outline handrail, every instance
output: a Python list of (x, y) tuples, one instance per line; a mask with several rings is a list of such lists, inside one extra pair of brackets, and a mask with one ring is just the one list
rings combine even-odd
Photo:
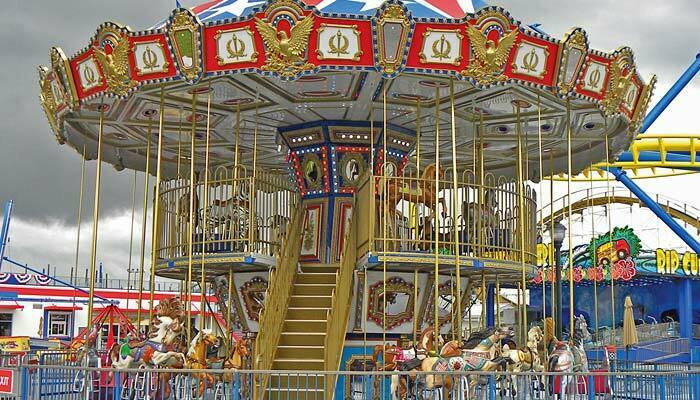
[[(259, 332), (255, 342), (254, 357), (254, 369), (271, 370), (277, 346), (281, 335), (281, 329), (288, 306), (301, 250), (300, 241), (303, 212), (302, 208), (298, 207), (288, 227), (288, 232), (278, 259), (276, 268), (271, 272), (268, 286), (265, 296), (266, 302), (259, 319)], [(255, 384), (263, 388), (267, 386), (267, 376), (263, 376)]]
[[(325, 355), (324, 360), (325, 370), (338, 370), (346, 332), (354, 282), (354, 272), (357, 259), (357, 212), (353, 201), (353, 209), (349, 228), (345, 235), (339, 269), (336, 273), (336, 285), (333, 290), (331, 307), (327, 313), (326, 334), (324, 340)], [(326, 398), (331, 398), (334, 390), (334, 376), (328, 376), (325, 383)]]

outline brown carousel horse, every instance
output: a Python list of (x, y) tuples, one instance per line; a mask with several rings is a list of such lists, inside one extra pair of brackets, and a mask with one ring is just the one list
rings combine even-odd
[[(401, 200), (416, 204), (422, 204), (433, 211), (433, 217), (436, 213), (438, 204), (442, 204), (442, 213), (443, 219), (446, 215), (446, 203), (444, 198), (438, 198), (435, 191), (436, 181), (436, 164), (431, 164), (425, 168), (420, 179), (411, 179), (399, 177), (392, 178), (395, 183), (390, 179), (385, 182), (382, 178), (378, 185), (378, 191), (382, 200), (386, 200), (389, 214), (386, 216), (390, 229), (394, 228), (397, 213), (396, 207)], [(437, 173), (440, 180), (444, 179), (444, 173), (442, 169), (438, 169)], [(426, 233), (427, 229), (423, 229), (423, 233)]]
[[(213, 388), (215, 383), (215, 376), (205, 371), (210, 368), (212, 363), (219, 361), (215, 356), (219, 346), (220, 342), (219, 338), (206, 329), (198, 333), (192, 340), (191, 344), (186, 357), (186, 368), (201, 371), (194, 375), (199, 380), (198, 395), (200, 399), (208, 385)], [(211, 349), (215, 350), (213, 353)]]
[[(422, 363), (422, 360), (431, 355), (435, 355), (435, 330), (432, 326), (423, 330), (417, 342), (411, 349), (405, 350), (396, 345), (376, 345), (373, 349), (373, 361), (379, 371), (415, 371), (419, 369)], [(391, 393), (402, 398), (406, 397), (408, 389), (408, 384), (406, 376), (395, 375), (391, 375)], [(380, 353), (383, 355), (383, 366), (380, 367), (378, 361)], [(442, 337), (438, 335), (438, 342), (441, 346), (443, 342)], [(416, 376), (409, 376), (412, 381)]]
[[(250, 343), (249, 339), (240, 339), (234, 343), (233, 348), (229, 356), (223, 361), (223, 369), (232, 369), (234, 372), (243, 369), (245, 366), (245, 361), (250, 355)], [(227, 373), (223, 375), (222, 380), (227, 383), (231, 382), (233, 380), (234, 374)]]

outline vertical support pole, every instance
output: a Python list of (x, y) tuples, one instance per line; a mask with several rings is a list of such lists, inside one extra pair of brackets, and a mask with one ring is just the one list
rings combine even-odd
[(692, 289), (691, 280), (687, 279), (681, 279), (678, 281), (679, 291), (678, 303), (680, 330), (680, 337), (692, 339), (693, 335), (693, 316)]
[(3, 220), (2, 229), (0, 232), (0, 268), (1, 268), (6, 246), (9, 233), (9, 227), (11, 216), (12, 209), (13, 205), (13, 201), (9, 199), (6, 203), (4, 207)]
[[(104, 107), (100, 105), (99, 122), (97, 144), (97, 161), (95, 183), (94, 203), (93, 212), (93, 227), (91, 249), (90, 278), (89, 281), (89, 293), (87, 323), (86, 325), (89, 330), (93, 319), (93, 308), (95, 285), (95, 275), (97, 252), (98, 227), (99, 217), (100, 195), (101, 168), (102, 158), (102, 145), (104, 121)], [(89, 340), (85, 340), (85, 350), (88, 350), (90, 345)]]
[(154, 307), (155, 275), (155, 270), (157, 259), (157, 249), (159, 245), (158, 235), (159, 231), (160, 198), (161, 170), (161, 162), (163, 149), (164, 125), (164, 87), (161, 85), (159, 115), (159, 125), (156, 170), (156, 178), (153, 195), (154, 201), (152, 219), (152, 231), (151, 260), (149, 286), (149, 321), (152, 320)]
[(495, 286), (492, 284), (487, 285), (486, 306), (486, 319), (488, 327), (494, 326), (495, 322)]

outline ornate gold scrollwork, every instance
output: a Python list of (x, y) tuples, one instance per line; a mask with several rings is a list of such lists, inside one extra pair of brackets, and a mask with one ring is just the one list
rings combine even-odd
[[(323, 60), (327, 58), (340, 59), (344, 59), (358, 61), (363, 53), (360, 49), (360, 32), (357, 25), (343, 25), (322, 23), (317, 30), (318, 46), (317, 44), (316, 54), (319, 60)], [(354, 42), (356, 46), (351, 46), (351, 38), (345, 33), (349, 33), (355, 36)], [(333, 34), (325, 34), (324, 32), (328, 31), (332, 32), (335, 30)], [(355, 49), (355, 53), (351, 54), (352, 49)]]
[[(376, 282), (369, 287), (368, 313), (367, 317), (374, 322), (380, 327), (384, 325), (387, 331), (410, 320), (413, 316), (414, 300), (414, 285), (399, 277), (394, 276), (387, 279), (386, 284), (382, 281)], [(387, 310), (383, 309), (386, 303)], [(384, 291), (386, 287), (386, 294)]]
[(624, 48), (617, 52), (617, 56), (610, 66), (610, 77), (608, 86), (605, 97), (601, 103), (603, 110), (606, 115), (611, 115), (617, 112), (619, 107), (624, 100), (628, 92), (630, 85), (635, 73), (635, 68), (632, 59), (632, 53), (630, 49)]
[(650, 100), (652, 96), (655, 85), (657, 81), (656, 75), (653, 75), (648, 84), (644, 88), (640, 96), (640, 100), (634, 113), (632, 120), (631, 120), (629, 129), (632, 134), (636, 134), (640, 126), (642, 121), (646, 115)]
[[(135, 69), (138, 76), (156, 73), (168, 73), (169, 62), (166, 60), (163, 48), (163, 44), (157, 40), (142, 42), (137, 42), (133, 43), (132, 50), (136, 60), (138, 53), (138, 48), (145, 45), (145, 49), (141, 54), (140, 58), (141, 64), (137, 63)], [(158, 54), (153, 48), (154, 45), (160, 52), (163, 59), (162, 64), (159, 60)]]
[(188, 10), (180, 10), (173, 16), (172, 21), (168, 28), (168, 35), (175, 54), (180, 72), (184, 75), (187, 80), (193, 81), (197, 79), (202, 69), (200, 63), (199, 36), (199, 22)]
[[(564, 96), (571, 92), (577, 83), (577, 78), (582, 68), (588, 49), (587, 36), (585, 31), (579, 27), (569, 32), (566, 36), (561, 45), (557, 83), (557, 90), (560, 95)], [(600, 70), (596, 70), (589, 78), (588, 86), (593, 89), (597, 89), (601, 76)], [(571, 61), (576, 62), (571, 70)], [(572, 59), (572, 57), (577, 57), (577, 59)]]
[(440, 39), (433, 42), (432, 49), (433, 50), (432, 57), (441, 60), (448, 58), (450, 54), (451, 50), (451, 46), (450, 42), (446, 40), (444, 33), (440, 38)]
[(78, 108), (77, 91), (72, 74), (67, 73), (70, 69), (69, 63), (67, 58), (61, 49), (57, 47), (53, 47), (50, 52), (50, 54), (52, 69), (56, 74), (64, 90), (64, 93), (66, 97), (66, 102), (71, 109)]
[(49, 123), (56, 136), (59, 143), (61, 144), (66, 143), (60, 133), (62, 130), (62, 123), (61, 118), (57, 116), (57, 100), (54, 94), (51, 81), (48, 76), (50, 71), (47, 67), (41, 66), (38, 69), (40, 81), (40, 101)]
[[(410, 26), (410, 22), (402, 6), (397, 4), (393, 4), (386, 7), (383, 14), (379, 18), (377, 22), (378, 63), (385, 74), (394, 74), (402, 63)], [(387, 40), (387, 35), (384, 29), (400, 29), (396, 43), (392, 44), (393, 54), (388, 53)]]
[[(129, 62), (129, 54), (130, 44), (127, 36), (122, 33), (119, 29), (111, 26), (106, 26), (98, 33), (98, 38), (102, 38), (96, 46), (93, 46), (95, 58), (100, 65), (106, 79), (107, 87), (107, 91), (117, 96), (124, 96), (139, 83), (131, 78), (131, 74)], [(84, 70), (86, 82), (91, 85), (95, 82), (95, 76), (88, 76), (88, 71), (93, 72), (89, 67)], [(110, 41), (112, 51), (108, 54), (102, 46), (106, 39)]]
[(339, 29), (336, 34), (330, 38), (328, 42), (330, 53), (339, 56), (348, 54), (349, 40)]
[(524, 69), (529, 72), (535, 72), (539, 63), (539, 57), (536, 52), (534, 48), (529, 52), (529, 53), (524, 56), (523, 61), (523, 69)]
[[(469, 38), (473, 56), (474, 56), (469, 65), (461, 74), (471, 78), (480, 84), (490, 84), (507, 80), (507, 78), (503, 73), (503, 68), (508, 59), (510, 52), (514, 45), (519, 32), (517, 28), (512, 30), (501, 37), (497, 43), (489, 38), (479, 29), (473, 25), (467, 25), (467, 33)], [(497, 16), (502, 16), (498, 12)], [(483, 15), (482, 19), (487, 15)]]
[[(255, 43), (253, 37), (253, 32), (249, 27), (218, 31), (214, 37), (217, 43), (218, 54), (216, 55), (218, 65), (221, 66), (238, 63), (255, 61), (258, 57), (258, 53), (255, 48)], [(228, 37), (222, 48), (219, 41), (223, 39), (226, 34)], [(247, 35), (250, 41), (247, 45), (245, 40), (241, 39), (242, 35)], [(221, 55), (224, 50), (227, 57)]]

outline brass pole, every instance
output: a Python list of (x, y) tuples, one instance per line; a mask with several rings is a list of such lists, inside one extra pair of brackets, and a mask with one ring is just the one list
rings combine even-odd
[(413, 315), (413, 320), (414, 324), (413, 331), (413, 343), (416, 344), (417, 342), (417, 336), (420, 329), (420, 322), (418, 319), (419, 310), (418, 312), (418, 296), (419, 292), (418, 287), (418, 270), (414, 268), (414, 277), (413, 282), (414, 280)]
[[(95, 284), (95, 275), (97, 252), (98, 229), (100, 198), (101, 168), (102, 160), (102, 145), (104, 122), (104, 107), (101, 103), (99, 118), (97, 156), (97, 161), (95, 183), (95, 188), (93, 214), (93, 226), (91, 248), (90, 278), (89, 287), (89, 291), (87, 325), (88, 329), (92, 325), (93, 319), (93, 312)], [(85, 350), (88, 350), (90, 345), (89, 340), (85, 340)]]
[[(240, 115), (240, 102), (237, 102), (236, 106), (236, 122), (234, 132), (234, 163), (233, 174), (232, 197), (235, 198), (238, 194), (238, 177), (239, 149)], [(232, 333), (231, 316), (234, 305), (233, 304), (233, 292), (234, 278), (233, 267), (229, 266), (228, 293), (228, 304), (227, 327), (228, 330), (227, 335), (227, 345), (232, 344)], [(231, 235), (231, 249), (234, 248), (234, 236), (233, 232)]]
[(370, 110), (369, 114), (370, 122), (370, 167), (372, 171), (370, 175), (371, 179), (369, 183), (370, 187), (369, 193), (371, 198), (369, 200), (370, 206), (368, 210), (369, 216), (369, 222), (368, 226), (369, 230), (369, 245), (368, 249), (371, 254), (375, 247), (375, 220), (378, 218), (379, 214), (375, 207), (376, 207), (376, 191), (378, 188), (376, 184), (375, 174), (380, 173), (383, 175), (383, 171), (376, 171), (375, 162), (374, 112), (374, 106), (373, 101), (370, 101)]
[(205, 261), (205, 257), (207, 250), (208, 217), (209, 185), (209, 158), (210, 136), (210, 122), (211, 100), (211, 83), (209, 83), (208, 89), (207, 106), (207, 115), (205, 145), (204, 187), (203, 200), (202, 242), (203, 246), (201, 254), (200, 277), (200, 292), (201, 296), (200, 303), (200, 330), (205, 329), (206, 323), (205, 313), (206, 301), (206, 277), (205, 272), (206, 266)]
[(525, 242), (524, 189), (525, 184), (523, 177), (523, 159), (522, 136), (521, 119), (520, 106), (516, 104), (516, 128), (517, 142), (518, 186), (518, 220), (520, 235), (520, 242), (519, 246), (521, 273), (521, 279), (520, 286), (522, 289), (522, 309), (520, 310), (522, 317), (520, 320), (522, 324), (521, 328), (521, 341), (525, 343), (527, 326), (527, 315), (526, 286), (525, 257)]
[(495, 278), (496, 280), (495, 298), (496, 308), (496, 324), (499, 328), (501, 326), (500, 307), (500, 282), (499, 277), (497, 274)]
[(440, 331), (438, 302), (439, 296), (439, 228), (440, 222), (438, 216), (438, 203), (440, 183), (440, 160), (439, 156), (440, 140), (440, 96), (439, 87), (436, 87), (435, 112), (435, 171), (434, 176), (435, 194), (435, 201), (433, 213), (434, 223), (434, 310), (435, 348), (438, 352)]
[[(593, 191), (594, 187), (593, 180), (593, 164), (592, 161), (589, 170), (590, 192), (589, 196), (590, 202), (589, 210), (591, 211), (591, 238), (595, 238), (595, 216), (593, 210)], [(597, 343), (598, 340), (599, 325), (598, 310), (598, 292), (596, 275), (595, 272), (593, 276), (594, 298), (594, 321), (595, 333), (594, 338)], [(591, 261), (591, 268), (597, 268), (597, 258), (594, 250), (590, 255)], [(592, 156), (592, 143), (589, 143), (589, 151)]]
[(196, 124), (197, 120), (196, 115), (196, 102), (197, 98), (196, 92), (194, 89), (192, 92), (192, 106), (191, 104), (192, 116), (190, 146), (190, 171), (189, 194), (189, 204), (188, 241), (188, 266), (186, 286), (187, 296), (187, 343), (190, 343), (192, 330), (191, 320), (192, 318), (192, 283), (193, 253), (194, 215), (195, 199), (196, 195), (195, 190), (195, 154)]
[(144, 176), (143, 203), (141, 227), (140, 263), (139, 272), (139, 279), (137, 311), (137, 322), (140, 328), (142, 313), (143, 290), (145, 263), (146, 232), (148, 204), (149, 181), (151, 150), (152, 126), (152, 119), (149, 115), (149, 120), (147, 132), (147, 137), (146, 160)]
[(157, 260), (158, 234), (159, 219), (160, 207), (160, 191), (162, 162), (164, 118), (164, 86), (161, 86), (160, 98), (159, 121), (158, 146), (157, 152), (156, 179), (153, 196), (154, 196), (154, 201), (152, 221), (151, 267), (150, 274), (149, 320), (152, 319), (154, 307), (155, 273), (155, 269)]
[(131, 213), (130, 231), (129, 250), (128, 264), (127, 275), (127, 290), (126, 309), (129, 310), (131, 277), (132, 267), (133, 238), (134, 230), (135, 210), (136, 196), (137, 172), (138, 171), (134, 170), (134, 175), (132, 183), (132, 190)]
[(255, 215), (256, 197), (257, 159), (257, 149), (259, 124), (259, 102), (256, 101), (255, 107), (254, 126), (253, 149), (252, 171), (253, 175), (251, 183), (251, 189), (249, 195), (249, 218), (250, 218), (248, 231), (249, 239), (249, 251), (254, 251), (254, 233), (256, 228), (255, 225)]
[(561, 310), (558, 310), (558, 303), (555, 308), (554, 286), (559, 278), (556, 266), (560, 261), (559, 259), (555, 259), (557, 253), (555, 252), (554, 247), (554, 205), (553, 207), (554, 198), (553, 148), (550, 148), (550, 213), (550, 236), (551, 248), (549, 249), (551, 262), (552, 274), (552, 280), (550, 283), (550, 294), (552, 318), (553, 324), (551, 333), (553, 337), (557, 331), (556, 326), (560, 323), (561, 317)]
[[(383, 303), (382, 314), (382, 344), (386, 344), (386, 322), (387, 274), (387, 267), (386, 263), (387, 253), (387, 244), (388, 226), (386, 219), (388, 216), (388, 198), (387, 193), (389, 184), (387, 174), (388, 157), (387, 144), (387, 85), (386, 81), (383, 87), (383, 105), (382, 138), (382, 153), (383, 157), (382, 162), (382, 169), (383, 193), (382, 204), (385, 221), (383, 225), (383, 234), (382, 249), (385, 254), (382, 261), (383, 283), (383, 292), (382, 299)], [(386, 361), (383, 357), (383, 367), (386, 367)]]
[(568, 168), (567, 179), (568, 220), (568, 248), (569, 288), (569, 304), (570, 308), (569, 313), (569, 320), (570, 324), (569, 329), (573, 334), (574, 322), (574, 303), (573, 258), (572, 235), (572, 213), (571, 190), (572, 159), (571, 136), (570, 103), (567, 99), (566, 119), (567, 127), (567, 164)]
[[(609, 264), (609, 270), (611, 285), (611, 306), (612, 328), (612, 344), (616, 345), (616, 330), (615, 307), (615, 301), (613, 267), (612, 263)], [(607, 207), (608, 236), (610, 249), (612, 247), (612, 231), (611, 208), (610, 181), (609, 176), (606, 181)], [(605, 140), (606, 163), (610, 158), (609, 147), (607, 130), (606, 129)]]
[[(75, 266), (75, 276), (77, 277), (79, 262), (80, 240), (81, 232), (82, 214), (84, 191), (85, 170), (86, 158), (86, 145), (83, 145), (83, 150), (81, 156), (81, 169), (80, 186), (79, 203), (77, 215), (77, 234), (76, 241)], [(129, 264), (131, 261), (131, 246), (130, 249), (130, 253)], [(76, 282), (71, 281), (71, 284), (76, 285)], [(132, 217), (132, 229), (133, 227), (133, 215)]]
[[(451, 123), (452, 146), (453, 192), (453, 199), (452, 214), (454, 235), (456, 280), (457, 294), (457, 300), (458, 310), (461, 306), (461, 280), (460, 251), (460, 242), (458, 225), (457, 221), (458, 211), (458, 196), (457, 159), (456, 146), (457, 148), (456, 131), (455, 106), (454, 83), (454, 79), (450, 78), (450, 101)], [(461, 315), (457, 320), (457, 339), (460, 343), (462, 339), (462, 324)]]
[[(538, 145), (539, 188), (539, 194), (543, 194), (543, 182), (544, 178), (543, 169), (543, 160), (542, 156), (543, 150), (542, 142), (541, 119), (541, 102), (540, 95), (538, 92), (537, 101), (537, 107)], [(545, 263), (543, 259), (541, 268), (542, 286), (542, 316), (543, 328), (546, 318), (546, 278)], [(544, 244), (544, 234), (545, 228), (543, 216), (544, 209), (544, 205), (540, 210), (539, 223), (539, 233), (543, 246)], [(545, 359), (548, 359), (548, 345), (544, 346)], [(553, 242), (549, 244), (553, 246)]]

